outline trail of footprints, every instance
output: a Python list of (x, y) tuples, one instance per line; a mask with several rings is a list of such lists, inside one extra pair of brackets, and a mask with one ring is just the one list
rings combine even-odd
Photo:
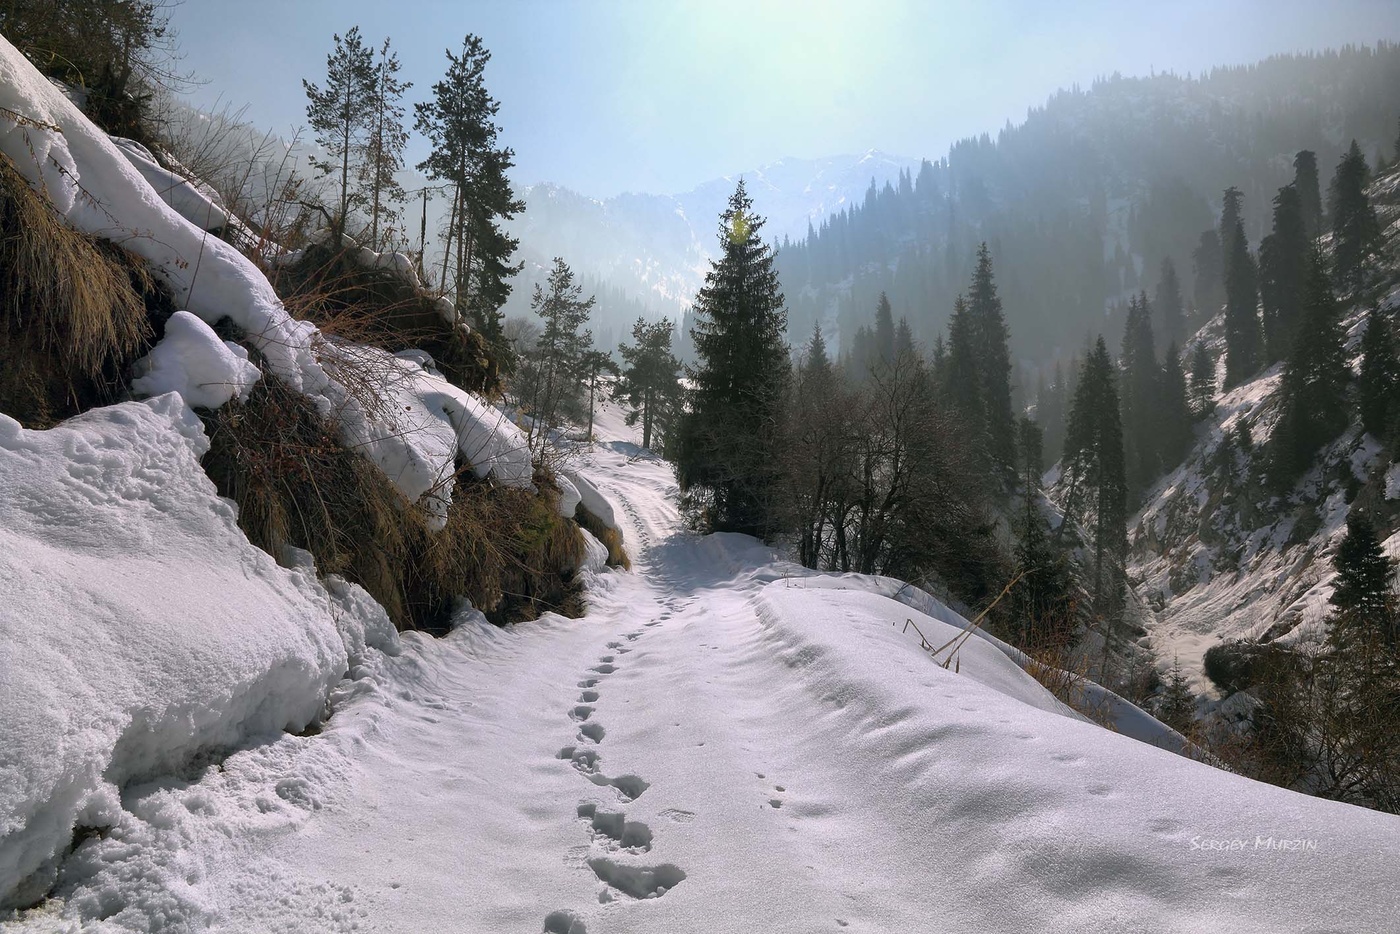
[[(624, 810), (608, 810), (588, 801), (577, 807), (577, 816), (586, 826), (597, 852), (586, 859), (588, 865), (604, 885), (599, 895), (599, 902), (611, 902), (619, 895), (635, 899), (659, 898), (686, 878), (686, 873), (672, 863), (642, 867), (624, 859), (642, 854), (651, 850), (653, 836), (651, 828), (643, 822), (628, 820)], [(619, 658), (633, 650), (628, 646), (644, 635), (641, 629), (607, 644), (608, 654), (603, 654), (578, 684), (580, 691), (577, 702), (569, 711), (569, 717), (579, 724), (575, 744), (562, 747), (556, 757), (568, 761), (580, 776), (596, 786), (612, 788), (621, 804), (631, 803), (644, 794), (651, 785), (633, 773), (610, 777), (601, 771), (602, 757), (598, 748), (607, 734), (604, 726), (593, 717), (603, 681), (619, 669)], [(583, 920), (571, 911), (561, 910), (546, 915), (544, 934), (587, 934)], [(668, 619), (677, 608), (670, 603), (666, 612), (644, 626), (653, 627)]]

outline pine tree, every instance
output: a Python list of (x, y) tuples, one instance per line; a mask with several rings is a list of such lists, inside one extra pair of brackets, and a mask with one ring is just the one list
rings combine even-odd
[(378, 53), (374, 68), (372, 91), (372, 116), (367, 140), (364, 170), (364, 184), (368, 191), (365, 197), (370, 217), (370, 244), (374, 249), (382, 250), (393, 240), (404, 240), (402, 228), (397, 229), (398, 238), (389, 233), (400, 220), (400, 206), (405, 198), (405, 193), (396, 176), (403, 167), (403, 155), (409, 137), (404, 122), (403, 93), (413, 85), (396, 77), (401, 67), (397, 56), (390, 48), (390, 40), (386, 38)]
[(1178, 344), (1184, 340), (1186, 328), (1184, 309), (1179, 280), (1172, 260), (1168, 257), (1163, 260), (1153, 307), (1156, 313), (1156, 329), (1162, 340), (1168, 344)]
[(1127, 486), (1130, 497), (1135, 499), (1160, 472), (1162, 431), (1160, 406), (1162, 389), (1160, 372), (1156, 359), (1154, 338), (1151, 322), (1151, 309), (1145, 294), (1130, 298), (1120, 360), (1123, 375), (1120, 400), (1123, 431)]
[(677, 474), (680, 490), (707, 511), (702, 523), (711, 529), (766, 536), (778, 530), (779, 439), (790, 363), (784, 339), (786, 313), (770, 248), (759, 239), (764, 220), (752, 213), (752, 202), (741, 179), (720, 221), (721, 257), (713, 262), (694, 304), (695, 324), (692, 331), (699, 363), (688, 372), (692, 383), (689, 411), (680, 425)]
[(679, 410), (681, 365), (672, 353), (673, 324), (668, 318), (652, 324), (639, 317), (632, 330), (633, 344), (618, 346), (624, 364), (613, 396), (625, 401), (631, 410), (627, 416), (627, 424), (634, 425), (640, 420), (643, 430), (642, 447), (651, 448), (654, 437), (664, 438)]
[(1306, 233), (1300, 197), (1296, 188), (1291, 184), (1280, 189), (1274, 200), (1273, 231), (1262, 241), (1259, 258), (1260, 290), (1267, 362), (1271, 363), (1282, 359), (1290, 352), (1302, 312), (1303, 281), (1311, 245)]
[(993, 462), (1009, 472), (1015, 469), (1016, 426), (1011, 407), (1009, 334), (994, 280), (990, 252), (984, 241), (979, 247), (976, 266), (967, 302), (981, 382), (986, 434)]
[(935, 386), (946, 387), (946, 373), (948, 366), (948, 350), (942, 334), (940, 332), (936, 337), (930, 360), (931, 372)]
[(1195, 418), (1202, 418), (1213, 412), (1216, 375), (1216, 365), (1204, 343), (1200, 342), (1196, 345), (1192, 358), (1190, 381), (1190, 392), (1191, 408)]
[(1174, 659), (1173, 665), (1168, 678), (1159, 711), (1160, 718), (1169, 726), (1181, 733), (1189, 733), (1195, 720), (1196, 700), (1183, 673), (1178, 659)]
[(1298, 194), (1300, 211), (1303, 221), (1305, 237), (1309, 240), (1315, 239), (1322, 231), (1322, 202), (1321, 198), (1318, 167), (1315, 152), (1303, 150), (1296, 154), (1293, 164), (1295, 171), (1293, 186)]
[(1122, 430), (1114, 366), (1101, 336), (1083, 364), (1070, 415), (1065, 456), (1069, 481), (1065, 498), (1065, 517), (1060, 527), (1061, 533), (1086, 512), (1092, 516), (1093, 576), (1092, 602), (1095, 615), (1111, 626), (1121, 608), (1125, 582), (1127, 499)]
[(944, 376), (945, 391), (966, 430), (975, 441), (986, 445), (986, 405), (983, 397), (982, 376), (977, 354), (976, 331), (970, 309), (962, 295), (955, 300), (953, 313), (949, 326), (949, 337), (946, 364), (938, 368)]
[(1226, 360), (1225, 389), (1232, 388), (1252, 376), (1258, 370), (1263, 358), (1261, 333), (1258, 312), (1257, 275), (1253, 260), (1249, 253), (1242, 222), (1236, 221), (1230, 238), (1226, 271), (1226, 316), (1225, 320)]
[(1346, 426), (1345, 394), (1350, 371), (1345, 356), (1340, 319), (1322, 255), (1314, 249), (1308, 263), (1303, 321), (1297, 334), (1292, 352), (1285, 362), (1280, 391), (1280, 414), (1271, 440), (1273, 464), (1279, 484), (1289, 484), (1307, 469), (1318, 450)]
[(917, 353), (912, 330), (906, 318), (902, 316), (896, 325), (894, 343), (894, 353), (896, 359), (906, 356), (912, 356)]
[(877, 304), (874, 333), (874, 359), (882, 367), (889, 367), (895, 359), (895, 327), (890, 303), (886, 294), (882, 290)]
[(1350, 291), (1360, 287), (1366, 262), (1380, 238), (1379, 222), (1365, 191), (1369, 178), (1369, 169), (1357, 142), (1353, 140), (1348, 151), (1339, 164), (1329, 190), (1329, 209), (1334, 237), (1334, 273), (1338, 291)]
[(1397, 608), (1392, 586), (1395, 574), (1395, 562), (1384, 554), (1374, 526), (1368, 516), (1353, 508), (1347, 515), (1347, 531), (1333, 559), (1337, 575), (1334, 591), (1329, 601), (1334, 609), (1328, 639), (1328, 648), (1339, 656), (1358, 655), (1382, 643), (1393, 650), (1397, 641)]
[(310, 162), (320, 176), (333, 176), (337, 199), (330, 225), (336, 243), (344, 233), (351, 211), (363, 205), (363, 191), (355, 187), (354, 180), (363, 167), (373, 120), (375, 97), (374, 50), (363, 44), (358, 26), (350, 29), (343, 37), (334, 35), (335, 50), (327, 56), (327, 74), (324, 88), (303, 79), (303, 86), (308, 98), (307, 119), (317, 142), (327, 154), (325, 158), (311, 157)]
[(523, 203), (515, 198), (507, 173), (513, 164), (513, 151), (497, 145), (498, 128), (494, 120), (500, 107), (484, 86), (484, 69), (491, 56), (477, 36), (466, 35), (460, 55), (447, 50), (448, 66), (446, 77), (433, 85), (433, 99), (415, 104), (415, 126), (432, 147), (429, 156), (416, 166), (432, 180), (447, 182), (452, 203), (443, 246), (443, 287), (450, 281), (456, 308), (482, 333), (509, 370), (510, 363), (500, 309), (511, 292), (510, 280), (522, 267), (509, 262), (519, 241), (505, 233), (501, 225), (523, 209)]
[(1208, 320), (1218, 313), (1225, 300), (1220, 237), (1216, 230), (1208, 229), (1200, 235), (1197, 247), (1192, 252), (1194, 275), (1193, 297), (1197, 311), (1202, 317)]
[(1190, 450), (1193, 435), (1192, 428), (1193, 418), (1186, 377), (1180, 361), (1179, 350), (1174, 343), (1169, 345), (1163, 364), (1159, 410), (1160, 416), (1160, 447), (1163, 467), (1170, 470), (1182, 462)]
[(1386, 442), (1394, 441), (1387, 433), (1400, 411), (1400, 367), (1392, 325), (1377, 306), (1369, 312), (1365, 331), (1361, 341), (1362, 358), (1358, 380), (1358, 402), (1363, 428), (1377, 439)]
[(584, 298), (582, 288), (576, 281), (572, 271), (562, 258), (555, 257), (546, 287), (535, 284), (531, 307), (543, 324), (536, 346), (531, 353), (534, 374), (528, 406), (533, 422), (528, 436), (533, 451), (547, 442), (550, 431), (558, 427), (562, 413), (577, 401), (576, 394), (583, 381), (585, 356), (592, 348), (592, 333), (585, 328), (595, 302), (593, 297)]
[(1073, 640), (1075, 620), (1073, 578), (1066, 559), (1051, 541), (1047, 521), (1041, 509), (1041, 473), (1043, 469), (1043, 438), (1039, 424), (1023, 416), (1018, 425), (1022, 510), (1020, 534), (1015, 551), (1017, 572), (1020, 576), (1010, 595), (1011, 616), (1019, 645), (1037, 652), (1065, 647)]

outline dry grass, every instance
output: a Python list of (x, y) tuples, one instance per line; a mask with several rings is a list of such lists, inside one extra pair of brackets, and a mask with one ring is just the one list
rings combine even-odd
[(162, 321), (174, 308), (138, 258), (123, 249), (68, 228), (43, 195), (32, 190), (11, 161), (0, 154), (0, 409), (30, 427), (48, 427), (87, 408), (115, 400), (130, 363), (146, 352), (153, 337), (152, 316)]
[(298, 263), (270, 271), (269, 277), (291, 315), (315, 323), (326, 337), (376, 347), (392, 353), (414, 348), (427, 352), (450, 382), (469, 391), (495, 397), (501, 390), (501, 374), (481, 335), (462, 326), (447, 323), (437, 309), (435, 297), (414, 288), (390, 270), (362, 268), (348, 251), (325, 245), (308, 247)]
[(575, 517), (578, 524), (601, 542), (608, 550), (608, 567), (620, 567), (627, 570), (631, 569), (630, 559), (625, 550), (622, 533), (617, 529), (606, 525), (597, 517), (580, 505), (576, 508)]
[(408, 503), (369, 460), (344, 446), (337, 427), (323, 418), (306, 399), (266, 373), (243, 404), (235, 401), (204, 417), (212, 445), (203, 465), (221, 493), (239, 504), (239, 525), (252, 542), (280, 559), (287, 545), (310, 551), (321, 574), (338, 573), (365, 588), (386, 610), (398, 628), (444, 632), (459, 597), (467, 599), (496, 623), (534, 618), (547, 609), (578, 617), (584, 610), (575, 575), (585, 552), (578, 528), (557, 514), (557, 493), (541, 482), (542, 495), (476, 480), (462, 470), (453, 479), (453, 496), (445, 529), (432, 532), (422, 509)]

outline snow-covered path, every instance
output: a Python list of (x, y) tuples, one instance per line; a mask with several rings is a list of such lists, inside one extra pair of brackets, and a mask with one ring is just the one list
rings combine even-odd
[(623, 442), (602, 446), (583, 469), (617, 505), (636, 570), (594, 578), (589, 616), (499, 628), (468, 621), (443, 640), (406, 635), (397, 658), (374, 652), (337, 690), (334, 715), (318, 735), (282, 736), (155, 781), (124, 788), (120, 824), (69, 857), (57, 898), (14, 930), (123, 930), (501, 932), (646, 932), (1165, 931), (1390, 930), (1399, 905), (1400, 819), (1252, 783), (1103, 730), (1070, 715), (991, 644), (973, 638), (956, 673), (935, 665), (901, 625), (912, 617), (934, 642), (952, 629), (892, 599), (880, 581), (807, 575), (743, 536), (698, 537), (678, 527), (670, 467)]

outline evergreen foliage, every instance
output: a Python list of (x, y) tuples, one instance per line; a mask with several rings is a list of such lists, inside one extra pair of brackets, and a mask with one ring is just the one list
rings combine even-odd
[(1374, 437), (1384, 442), (1393, 443), (1395, 439), (1391, 429), (1400, 413), (1400, 361), (1397, 357), (1396, 344), (1391, 323), (1378, 307), (1369, 312), (1365, 331), (1361, 341), (1362, 356), (1358, 381), (1358, 402), (1363, 428)]
[(1195, 696), (1191, 691), (1178, 659), (1174, 659), (1166, 684), (1163, 698), (1159, 707), (1158, 714), (1161, 720), (1179, 732), (1188, 734), (1195, 720), (1196, 701)]
[(692, 330), (698, 361), (691, 371), (690, 407), (679, 428), (677, 474), (681, 489), (699, 509), (701, 526), (711, 530), (743, 532), (763, 537), (780, 530), (778, 456), (790, 366), (785, 340), (786, 312), (770, 248), (759, 239), (764, 220), (752, 213), (752, 202), (741, 179), (720, 222), (721, 257), (713, 262), (694, 304), (695, 324)]
[(1350, 372), (1345, 355), (1340, 318), (1322, 254), (1315, 249), (1309, 258), (1302, 319), (1291, 354), (1285, 362), (1280, 391), (1280, 413), (1271, 441), (1271, 460), (1276, 482), (1282, 488), (1288, 486), (1309, 467), (1318, 450), (1337, 435), (1346, 425), (1345, 393)]
[(1190, 450), (1193, 439), (1193, 415), (1186, 375), (1181, 365), (1179, 349), (1172, 342), (1165, 355), (1161, 379), (1159, 441), (1163, 468), (1170, 470), (1183, 462)]
[(1360, 655), (1369, 644), (1382, 643), (1393, 651), (1397, 637), (1397, 607), (1393, 589), (1395, 562), (1385, 554), (1372, 521), (1361, 511), (1353, 509), (1348, 513), (1346, 533), (1336, 552), (1334, 563), (1337, 574), (1334, 591), (1329, 601), (1334, 610), (1327, 644), (1333, 652), (1343, 655)]
[(1225, 322), (1226, 356), (1226, 372), (1224, 388), (1232, 388), (1255, 374), (1263, 361), (1262, 339), (1258, 311), (1257, 272), (1246, 241), (1242, 222), (1236, 220), (1228, 233), (1225, 268), (1226, 313)]
[(362, 183), (368, 190), (365, 198), (370, 219), (369, 242), (371, 248), (381, 251), (407, 241), (400, 213), (406, 192), (396, 178), (404, 165), (404, 153), (408, 140), (408, 133), (404, 123), (405, 112), (402, 102), (403, 95), (413, 85), (398, 77), (400, 64), (396, 53), (391, 50), (390, 41), (387, 37), (378, 52), (374, 64), (371, 113)]
[(880, 366), (887, 367), (893, 363), (895, 356), (895, 326), (890, 301), (883, 291), (877, 304), (873, 337), (874, 345), (873, 362)]
[(1310, 239), (1307, 235), (1300, 193), (1293, 183), (1280, 189), (1274, 200), (1273, 230), (1262, 242), (1259, 257), (1260, 290), (1265, 338), (1266, 362), (1273, 363), (1283, 359), (1291, 350), (1302, 313), (1303, 284), (1310, 248)]
[(1379, 222), (1365, 191), (1370, 175), (1366, 160), (1355, 140), (1339, 164), (1329, 190), (1329, 207), (1334, 243), (1333, 265), (1336, 284), (1339, 291), (1351, 291), (1360, 287), (1366, 262), (1378, 243), (1380, 236)]
[(993, 462), (1008, 472), (1014, 470), (1016, 455), (1016, 424), (1012, 413), (1010, 379), (1012, 368), (1009, 349), (1009, 334), (993, 275), (991, 256), (987, 245), (984, 241), (979, 247), (976, 265), (967, 301), (978, 370), (980, 375), (986, 434)]
[(560, 426), (565, 415), (581, 414), (580, 390), (584, 385), (587, 357), (592, 348), (592, 333), (585, 327), (594, 305), (594, 297), (585, 298), (571, 270), (562, 258), (555, 257), (545, 288), (536, 283), (531, 307), (543, 325), (535, 346), (524, 355), (518, 381), (521, 400), (533, 419), (528, 433), (532, 450), (539, 451), (549, 440), (550, 431)]
[(1168, 257), (1163, 260), (1153, 305), (1156, 317), (1155, 329), (1157, 334), (1165, 344), (1179, 344), (1186, 338), (1186, 319), (1179, 279), (1173, 261)]
[(1300, 213), (1303, 221), (1305, 237), (1311, 241), (1321, 234), (1323, 218), (1318, 166), (1315, 152), (1308, 150), (1301, 150), (1295, 156), (1293, 164), (1295, 172), (1293, 186), (1298, 193)]
[(1019, 534), (1014, 556), (1019, 579), (1009, 595), (1012, 629), (1017, 643), (1027, 649), (1042, 651), (1065, 648), (1074, 641), (1076, 622), (1075, 582), (1067, 558), (1051, 539), (1048, 523), (1040, 505), (1042, 499), (1041, 474), (1044, 468), (1043, 437), (1039, 424), (1023, 416), (1018, 423), (1019, 480), (1023, 490)]
[(1192, 254), (1194, 277), (1193, 299), (1198, 313), (1208, 319), (1218, 313), (1225, 300), (1220, 236), (1214, 228), (1202, 232)]
[(505, 232), (502, 224), (524, 208), (514, 194), (506, 172), (513, 166), (513, 151), (497, 144), (498, 128), (494, 120), (500, 107), (485, 87), (484, 72), (490, 56), (478, 36), (466, 35), (459, 55), (447, 50), (448, 68), (445, 77), (432, 86), (433, 99), (415, 104), (415, 128), (426, 137), (432, 152), (416, 167), (433, 180), (448, 185), (452, 205), (443, 244), (442, 286), (453, 294), (455, 306), (481, 332), (502, 360), (504, 371), (512, 367), (500, 309), (511, 292), (511, 280), (522, 267), (510, 262), (519, 241)]
[(1122, 379), (1120, 400), (1127, 487), (1130, 499), (1135, 500), (1162, 470), (1162, 375), (1157, 362), (1150, 307), (1145, 293), (1130, 299), (1120, 358)]
[(303, 87), (308, 98), (307, 119), (317, 142), (326, 152), (326, 158), (311, 156), (309, 162), (321, 176), (333, 177), (336, 202), (329, 222), (337, 244), (345, 231), (351, 211), (365, 205), (365, 190), (355, 184), (356, 177), (364, 172), (371, 133), (375, 122), (376, 74), (373, 49), (362, 42), (359, 26), (354, 26), (343, 36), (334, 35), (334, 49), (327, 57), (327, 70), (324, 87), (303, 79)]
[(1216, 387), (1216, 365), (1204, 343), (1198, 341), (1192, 356), (1190, 379), (1190, 398), (1192, 414), (1196, 418), (1203, 418), (1214, 410), (1214, 395)]
[(627, 417), (627, 424), (634, 425), (640, 421), (643, 431), (642, 447), (652, 448), (654, 438), (664, 441), (679, 411), (681, 365), (672, 352), (674, 324), (667, 319), (652, 323), (640, 317), (632, 328), (633, 344), (618, 346), (623, 365), (614, 396), (625, 401), (631, 409)]
[(1061, 533), (1081, 518), (1090, 525), (1092, 540), (1092, 604), (1095, 615), (1111, 626), (1121, 608), (1125, 584), (1127, 497), (1122, 430), (1114, 366), (1103, 338), (1099, 337), (1083, 365), (1070, 415), (1065, 456), (1068, 481), (1065, 498), (1065, 518), (1060, 527)]

